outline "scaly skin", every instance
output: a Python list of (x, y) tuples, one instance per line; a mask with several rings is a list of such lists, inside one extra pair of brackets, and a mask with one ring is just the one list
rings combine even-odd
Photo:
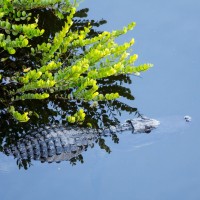
[(24, 160), (30, 159), (39, 160), (42, 162), (60, 162), (65, 160), (69, 160), (79, 155), (86, 150), (88, 146), (93, 146), (95, 141), (100, 137), (130, 130), (134, 133), (150, 133), (154, 129), (160, 124), (157, 120), (144, 117), (141, 117), (130, 120), (128, 120), (124, 123), (116, 126), (112, 126), (108, 128), (97, 130), (90, 128), (78, 128), (68, 129), (67, 127), (61, 126), (44, 127), (27, 134), (24, 138), (18, 141), (17, 145), (11, 145), (4, 148), (4, 153), (8, 155), (12, 155), (16, 158)]

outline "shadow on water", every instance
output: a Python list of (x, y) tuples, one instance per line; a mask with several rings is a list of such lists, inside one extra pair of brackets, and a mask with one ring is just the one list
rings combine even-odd
[[(95, 131), (102, 127), (108, 127), (119, 123), (119, 116), (124, 112), (137, 114), (137, 109), (126, 104), (118, 100), (106, 101), (100, 101), (98, 104), (94, 103), (74, 100), (69, 100), (66, 98), (71, 91), (54, 92), (48, 99), (42, 100), (27, 100), (19, 102), (15, 102), (14, 107), (21, 112), (33, 110), (32, 117), (28, 123), (18, 123), (6, 112), (6, 108), (9, 103), (4, 104), (0, 102), (0, 150), (5, 153), (10, 154), (4, 150), (8, 147), (14, 152), (14, 148), (20, 145), (24, 140), (29, 141), (22, 148), (27, 149), (27, 147), (31, 142), (34, 146), (35, 151), (42, 145), (45, 145), (44, 140), (44, 135), (40, 138), (40, 142), (37, 141), (38, 134), (45, 134), (42, 127), (49, 126), (58, 126), (65, 125), (68, 130), (73, 129), (66, 119), (66, 114), (73, 115), (79, 108), (84, 108), (86, 115), (85, 123), (80, 126), (74, 128), (81, 130), (88, 123), (91, 123)], [(24, 151), (24, 155), (20, 156), (16, 154), (14, 156), (17, 160), (17, 165), (26, 169), (31, 165), (31, 159), (40, 160), (43, 162), (59, 162), (63, 160), (69, 160), (72, 165), (75, 165), (78, 161), (82, 163), (84, 162), (81, 153), (96, 144), (109, 153), (111, 152), (110, 148), (106, 145), (105, 138), (100, 135), (97, 130), (96, 134), (86, 134), (72, 135), (67, 138), (69, 145), (63, 153), (58, 149), (54, 149), (51, 145), (47, 148), (52, 151), (48, 157), (48, 152), (40, 152), (43, 154), (43, 158), (38, 154), (30, 151), (31, 149), (28, 150), (31, 157), (27, 157)], [(6, 61), (0, 64), (1, 73), (4, 81), (7, 76), (14, 75), (18, 69), (20, 72), (24, 66), (28, 66), (33, 69), (38, 67), (41, 56), (40, 54), (34, 57), (31, 54), (27, 49), (24, 48), (12, 56), (6, 55), (5, 50), (0, 55), (1, 57), (9, 57)], [(63, 26), (64, 21), (57, 18), (52, 13), (47, 10), (42, 9), (33, 11), (33, 17), (39, 15), (39, 24), (40, 28), (44, 28), (46, 31), (42, 38), (38, 39), (42, 41), (32, 40), (31, 45), (34, 46), (35, 44), (47, 41)], [(131, 100), (135, 100), (129, 88), (125, 87), (124, 84), (132, 84), (129, 75), (120, 75), (118, 76), (111, 76), (99, 81), (100, 86), (99, 90), (103, 95), (110, 91), (114, 92), (118, 92), (121, 97)], [(85, 9), (80, 10), (75, 14), (74, 23), (71, 28), (74, 30), (78, 30), (82, 29), (90, 23), (93, 27), (88, 36), (91, 38), (101, 33), (94, 29), (106, 23), (103, 19), (99, 21), (89, 20), (88, 21), (87, 16), (89, 9), (85, 7)], [(9, 80), (6, 84), (2, 82), (0, 89), (1, 96), (3, 99), (7, 99), (8, 91), (18, 86)], [(62, 62), (66, 64), (81, 54), (70, 49), (62, 58)], [(116, 134), (110, 134), (114, 143), (118, 143), (119, 140)], [(51, 157), (51, 153), (53, 155), (53, 151), (57, 151), (54, 156)], [(55, 133), (60, 131), (55, 128)], [(28, 133), (34, 133), (34, 136), (30, 134)], [(54, 140), (55, 143), (60, 141)], [(84, 52), (84, 47), (81, 51)]]

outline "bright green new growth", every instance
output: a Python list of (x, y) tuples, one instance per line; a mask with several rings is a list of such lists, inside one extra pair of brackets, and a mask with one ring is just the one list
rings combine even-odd
[(80, 109), (80, 110), (76, 112), (73, 116), (67, 116), (67, 119), (69, 123), (73, 123), (78, 122), (76, 123), (82, 124), (83, 120), (84, 121), (86, 114), (85, 114), (83, 109)]
[(17, 111), (14, 110), (16, 109), (12, 106), (10, 106), (9, 111), (13, 116), (14, 118), (20, 122), (27, 122), (30, 118), (28, 116), (28, 112), (26, 112), (23, 114), (21, 114)]
[[(0, 47), (10, 54), (14, 54), (22, 48), (30, 48), (31, 54), (33, 55), (41, 54), (42, 56), (40, 63), (36, 69), (32, 69), (26, 67), (19, 77), (16, 76), (12, 78), (21, 86), (14, 91), (10, 92), (13, 102), (21, 100), (34, 99), (42, 99), (49, 98), (49, 94), (58, 91), (71, 91), (67, 98), (88, 101), (112, 100), (120, 97), (118, 93), (110, 93), (103, 95), (98, 92), (99, 87), (98, 80), (111, 76), (115, 76), (121, 74), (132, 74), (139, 75), (140, 72), (148, 69), (153, 65), (147, 64), (136, 66), (134, 64), (138, 56), (129, 54), (129, 49), (134, 43), (134, 38), (129, 42), (120, 45), (115, 42), (115, 39), (131, 30), (135, 27), (135, 22), (131, 23), (126, 27), (121, 30), (110, 32), (105, 31), (93, 38), (86, 38), (92, 27), (89, 25), (82, 30), (72, 32), (70, 29), (73, 23), (73, 17), (76, 11), (75, 6), (70, 6), (68, 0), (66, 0), (64, 6), (59, 10), (53, 9), (56, 16), (60, 18), (64, 18), (63, 13), (69, 13), (65, 23), (61, 30), (54, 35), (48, 42), (44, 42), (34, 47), (31, 46), (29, 41), (34, 37), (41, 37), (45, 31), (38, 28), (38, 20), (36, 17), (34, 23), (26, 24), (22, 22), (32, 19), (30, 9), (41, 7), (52, 7), (56, 4), (64, 1), (60, 0), (45, 0), (41, 1), (29, 0), (28, 3), (24, 0), (1, 0), (0, 13), (0, 19), (7, 16), (6, 20), (0, 22), (0, 28), (5, 30), (8, 35), (0, 34)], [(79, 51), (83, 46), (85, 49), (84, 53), (68, 64), (64, 63), (60, 58), (69, 51)], [(21, 122), (25, 122), (29, 120), (28, 113), (21, 114), (15, 110), (11, 105), (9, 111), (14, 118)], [(67, 118), (70, 123), (81, 122), (85, 119), (85, 114), (83, 110), (79, 110), (74, 116), (68, 116)], [(10, 19), (15, 19), (16, 24), (9, 23)], [(15, 36), (13, 40), (11, 36)]]

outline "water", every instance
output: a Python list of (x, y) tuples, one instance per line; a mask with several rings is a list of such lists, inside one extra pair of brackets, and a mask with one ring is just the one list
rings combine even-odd
[[(200, 156), (199, 147), (200, 143), (199, 126), (199, 107), (200, 97), (199, 93), (200, 83), (198, 76), (200, 72), (199, 64), (200, 32), (200, 2), (196, 0), (166, 1), (150, 0), (152, 1), (134, 0), (99, 1), (86, 0), (80, 6), (90, 8), (90, 18), (95, 19), (105, 18), (108, 22), (102, 29), (111, 30), (120, 28), (132, 21), (136, 21), (137, 25), (134, 31), (121, 38), (118, 42), (123, 42), (133, 37), (137, 40), (133, 50), (140, 55), (138, 63), (149, 62), (154, 63), (154, 68), (143, 74), (141, 78), (133, 77), (132, 91), (136, 99), (133, 103), (142, 114), (161, 120), (161, 126), (155, 131), (150, 134), (133, 135), (129, 133), (120, 135), (120, 144), (114, 144), (108, 137), (107, 144), (112, 151), (109, 155), (98, 146), (83, 153), (84, 159), (84, 164), (78, 163), (73, 167), (66, 162), (58, 164), (41, 164), (35, 161), (28, 171), (18, 169), (16, 164), (12, 157), (0, 156), (0, 200), (27, 199), (56, 199), (69, 198), (74, 200), (85, 199), (109, 200), (114, 199), (119, 200), (124, 199), (129, 200), (169, 200), (173, 199), (200, 200)], [(192, 122), (186, 124), (183, 118), (186, 114), (192, 116)]]

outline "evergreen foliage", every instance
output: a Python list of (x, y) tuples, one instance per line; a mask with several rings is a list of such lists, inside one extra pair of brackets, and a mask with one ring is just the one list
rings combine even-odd
[[(89, 23), (81, 29), (73, 30), (74, 17), (76, 14), (76, 5), (71, 3), (67, 0), (0, 0), (0, 54), (1, 58), (0, 69), (0, 89), (2, 93), (0, 101), (8, 112), (17, 120), (21, 122), (27, 122), (32, 114), (30, 110), (26, 111), (22, 114), (15, 110), (15, 103), (20, 101), (35, 100), (40, 100), (54, 97), (59, 98), (59, 92), (65, 92), (64, 98), (71, 101), (78, 100), (85, 102), (89, 102), (93, 107), (97, 101), (103, 101), (114, 100), (120, 97), (118, 91), (112, 92), (108, 91), (101, 93), (101, 81), (108, 77), (132, 74), (139, 75), (140, 72), (148, 69), (153, 65), (147, 64), (136, 66), (134, 64), (138, 57), (136, 54), (130, 55), (130, 48), (134, 43), (134, 39), (121, 45), (116, 43), (115, 39), (131, 30), (135, 27), (135, 22), (131, 23), (122, 29), (110, 32), (105, 31), (92, 37), (88, 37), (93, 25)], [(45, 29), (40, 28), (40, 15), (34, 15), (35, 11), (44, 9), (49, 10), (58, 20), (62, 20), (62, 28), (54, 33), (48, 34)], [(81, 109), (73, 115), (68, 115), (67, 120), (71, 123), (77, 122), (80, 123), (85, 119), (85, 112)], [(28, 61), (24, 62), (23, 66), (18, 66), (16, 61), (23, 59), (22, 52), (26, 52), (25, 55)], [(9, 66), (9, 60), (15, 61), (15, 66)]]

